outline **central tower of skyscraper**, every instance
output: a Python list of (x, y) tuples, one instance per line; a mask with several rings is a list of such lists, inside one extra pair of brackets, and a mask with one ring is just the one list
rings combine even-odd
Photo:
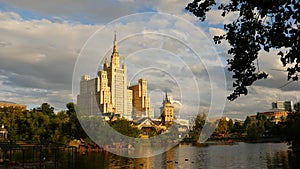
[(122, 64), (122, 68), (120, 65), (120, 57), (118, 51), (116, 36), (115, 32), (113, 46), (113, 50), (111, 56), (111, 61), (109, 67), (108, 66), (106, 60), (103, 67), (105, 72), (107, 72), (108, 78), (108, 86), (110, 87), (111, 91), (111, 102), (113, 106), (114, 104), (114, 112), (123, 116), (127, 117), (131, 116), (132, 106), (132, 102), (129, 96), (132, 95), (132, 91), (128, 90), (127, 81), (127, 72), (125, 63)]

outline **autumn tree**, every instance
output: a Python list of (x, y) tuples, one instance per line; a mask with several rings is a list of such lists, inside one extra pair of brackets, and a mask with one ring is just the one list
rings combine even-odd
[(298, 0), (236, 0), (222, 1), (222, 3), (218, 3), (214, 0), (194, 0), (186, 6), (187, 10), (191, 12), (201, 20), (199, 21), (204, 21), (208, 12), (212, 10), (220, 10), (223, 17), (229, 14), (233, 14), (237, 17), (232, 22), (224, 25), (225, 34), (218, 36), (214, 36), (214, 43), (219, 44), (226, 40), (231, 46), (227, 53), (233, 57), (227, 60), (229, 68), (227, 69), (233, 73), (232, 79), (235, 79), (233, 83), (234, 91), (228, 97), (229, 100), (234, 100), (241, 95), (247, 95), (248, 93), (247, 87), (251, 86), (257, 80), (267, 78), (268, 74), (265, 72), (259, 70), (258, 58), (259, 56), (259, 51), (265, 51), (276, 50), (284, 68), (285, 66), (288, 73), (287, 79), (297, 81), (300, 70), (300, 4)]

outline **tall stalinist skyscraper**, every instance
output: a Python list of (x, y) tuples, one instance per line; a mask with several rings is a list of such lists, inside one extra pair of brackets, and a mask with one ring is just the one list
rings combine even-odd
[(127, 117), (131, 116), (132, 106), (132, 101), (130, 96), (128, 99), (128, 95), (132, 95), (132, 91), (128, 90), (127, 73), (126, 66), (123, 62), (122, 67), (120, 67), (120, 57), (118, 51), (116, 38), (116, 34), (115, 32), (114, 40), (113, 51), (111, 55), (111, 60), (109, 68), (106, 60), (103, 67), (105, 72), (107, 72), (108, 82), (108, 86), (110, 87), (111, 91), (111, 102), (113, 106), (114, 104), (114, 112), (118, 114), (120, 114), (126, 117)]
[[(134, 117), (150, 115), (152, 118), (154, 114), (153, 110), (150, 106), (150, 99), (147, 93), (147, 85), (146, 80), (139, 80), (139, 84), (142, 83), (143, 90), (142, 95), (137, 93), (133, 95), (136, 87), (129, 87), (127, 80), (127, 69), (125, 63), (120, 64), (120, 57), (118, 51), (116, 36), (115, 32), (113, 45), (113, 49), (110, 60), (110, 64), (108, 64), (106, 58), (103, 66), (103, 70), (98, 71), (98, 75), (96, 79), (91, 79), (89, 75), (82, 75), (80, 83), (80, 93), (77, 98), (77, 102), (80, 108), (80, 111), (90, 114), (103, 113), (111, 112), (117, 114), (119, 114), (123, 117), (130, 119), (134, 116)], [(133, 106), (138, 106), (139, 113), (135, 113), (133, 110)], [(98, 106), (100, 112), (96, 112)], [(134, 96), (139, 94), (139, 97)]]

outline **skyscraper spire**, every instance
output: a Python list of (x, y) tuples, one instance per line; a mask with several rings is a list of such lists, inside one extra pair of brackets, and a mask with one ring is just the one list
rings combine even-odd
[(108, 69), (107, 57), (106, 56), (105, 61), (103, 66), (103, 70), (107, 71)]
[(166, 93), (165, 91), (166, 94), (165, 95), (166, 99), (165, 97), (166, 103), (167, 103), (171, 102), (170, 101), (168, 97), (168, 94), (166, 89)]
[(111, 57), (111, 66), (114, 70), (114, 68), (119, 68), (120, 66), (120, 59), (117, 47), (116, 32), (115, 30), (114, 38), (113, 47), (113, 51)]
[(166, 101), (168, 101), (167, 90), (165, 92), (165, 96), (166, 98), (165, 97)]
[(113, 49), (113, 53), (118, 53), (117, 44), (116, 36), (116, 32), (115, 30), (114, 39), (114, 44)]

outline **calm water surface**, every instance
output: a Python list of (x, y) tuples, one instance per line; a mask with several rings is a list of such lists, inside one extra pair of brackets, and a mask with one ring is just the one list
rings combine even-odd
[(188, 145), (180, 145), (162, 154), (149, 158), (145, 158), (133, 159), (119, 156), (109, 153), (90, 153), (83, 155), (78, 155), (76, 162), (70, 162), (67, 160), (60, 164), (59, 168), (68, 168), (89, 169), (122, 168), (153, 169), (151, 168), (158, 169), (162, 168), (165, 169), (182, 169), (215, 168), (217, 169), (222, 168), (233, 168), (231, 169), (240, 168), (253, 169), (260, 168), (282, 168), (287, 169), (291, 168), (300, 169), (300, 160), (299, 155), (297, 155), (288, 149), (288, 146), (284, 143), (261, 143), (253, 144), (241, 142), (235, 145), (217, 145), (205, 147), (199, 147)]

